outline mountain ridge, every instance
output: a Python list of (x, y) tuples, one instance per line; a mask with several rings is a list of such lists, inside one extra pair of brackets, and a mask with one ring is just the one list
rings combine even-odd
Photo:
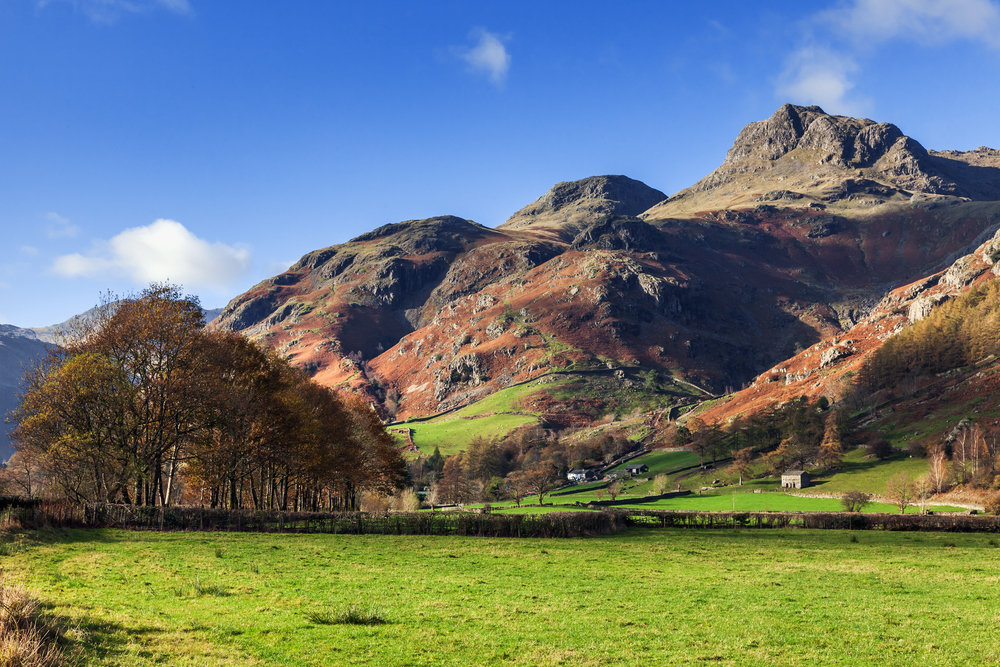
[(865, 318), (889, 290), (940, 270), (1000, 219), (1000, 161), (1000, 151), (928, 152), (892, 124), (827, 115), (820, 108), (784, 105), (768, 119), (746, 125), (718, 169), (673, 197), (625, 176), (600, 176), (558, 184), (494, 229), (450, 215), (387, 225), (343, 243), (308, 253), (285, 273), (263, 282), (229, 303), (214, 326), (242, 331), (279, 349), (326, 385), (363, 394), (379, 407), (402, 417), (436, 413), (554, 370), (618, 367), (647, 369), (716, 392), (751, 381), (763, 371), (824, 339), (843, 334)]

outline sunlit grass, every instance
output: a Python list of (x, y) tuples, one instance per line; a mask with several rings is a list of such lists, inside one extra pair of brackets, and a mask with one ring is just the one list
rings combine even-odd
[[(993, 589), (1000, 578), (1000, 549), (996, 537), (985, 535), (784, 530), (699, 531), (635, 529), (603, 538), (557, 540), (374, 536), (128, 533), (117, 531), (64, 531), (2, 560), (5, 569), (23, 576), (52, 612), (80, 624), (87, 665), (556, 665), (688, 665), (706, 661), (726, 665), (921, 665), (994, 664), (1000, 657), (994, 631), (998, 609)], [(225, 588), (228, 595), (176, 596), (173, 589), (197, 578)], [(371, 611), (386, 624), (333, 622), (353, 610), (362, 616)]]

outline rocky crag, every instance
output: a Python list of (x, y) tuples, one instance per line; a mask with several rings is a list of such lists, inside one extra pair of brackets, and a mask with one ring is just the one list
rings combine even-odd
[(228, 305), (213, 326), (244, 332), (275, 347), (324, 384), (368, 395), (373, 402), (403, 417), (430, 414), (474, 401), (507, 386), (557, 370), (611, 368), (654, 369), (662, 376), (718, 393), (750, 383), (795, 354), (841, 336), (869, 318), (888, 291), (941, 271), (990, 237), (1000, 223), (1000, 152), (983, 148), (970, 152), (929, 152), (891, 124), (827, 115), (820, 108), (784, 105), (769, 119), (746, 126), (717, 170), (673, 197), (624, 176), (601, 176), (558, 185), (494, 230), (452, 215), (387, 225), (344, 243), (309, 253), (284, 273), (254, 287)]

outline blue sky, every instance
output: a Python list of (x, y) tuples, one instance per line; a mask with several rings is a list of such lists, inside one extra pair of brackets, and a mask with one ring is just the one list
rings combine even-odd
[(35, 327), (59, 322), (94, 305), (103, 291), (124, 293), (165, 278), (182, 284), (208, 307), (219, 306), (263, 278), (276, 274), (310, 250), (340, 242), (386, 223), (451, 213), (494, 227), (558, 182), (599, 174), (627, 174), (671, 195), (717, 167), (742, 125), (768, 116), (785, 100), (894, 123), (930, 149), (1000, 147), (1000, 3), (988, 0), (845, 0), (841, 2), (719, 2), (706, 4), (655, 2), (366, 2), (215, 0), (2, 0), (0, 15), (0, 322)]

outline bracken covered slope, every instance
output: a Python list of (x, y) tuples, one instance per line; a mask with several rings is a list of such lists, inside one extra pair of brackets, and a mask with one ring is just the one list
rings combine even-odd
[(716, 393), (747, 383), (777, 363), (862, 323), (888, 291), (941, 270), (991, 236), (1000, 223), (1000, 153), (984, 148), (971, 153), (931, 153), (891, 125), (827, 115), (817, 108), (785, 105), (768, 120), (746, 126), (718, 170), (673, 198), (625, 176), (601, 176), (558, 185), (494, 230), (451, 215), (387, 225), (342, 244), (311, 252), (283, 274), (259, 284), (230, 303), (213, 326), (242, 331), (276, 347), (326, 385), (365, 393), (377, 404), (397, 403), (400, 416), (431, 414), (475, 400), (510, 385), (556, 370), (619, 367), (649, 368)]

